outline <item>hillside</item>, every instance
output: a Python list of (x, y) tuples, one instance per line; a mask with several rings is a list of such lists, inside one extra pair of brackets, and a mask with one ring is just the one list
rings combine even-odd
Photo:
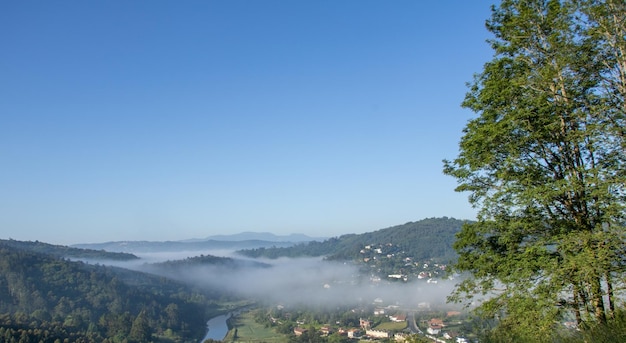
[(208, 255), (201, 255), (199, 256), (190, 257), (180, 260), (169, 260), (164, 262), (154, 263), (146, 265), (152, 267), (170, 269), (177, 269), (198, 266), (219, 266), (234, 270), (248, 267), (259, 268), (271, 267), (268, 264), (254, 261), (240, 259), (236, 259), (228, 257), (223, 257)]
[(185, 341), (196, 341), (204, 335), (206, 320), (216, 312), (216, 306), (211, 299), (217, 298), (219, 294), (191, 289), (185, 285), (152, 275), (116, 268), (70, 261), (55, 256), (17, 247), (31, 245), (0, 241), (0, 329), (3, 333), (2, 339), (28, 337), (33, 341), (52, 342), (59, 340), (90, 342), (120, 342), (125, 338), (132, 342), (146, 342), (158, 337), (164, 342)]
[(9, 247), (13, 247), (17, 249), (50, 255), (63, 258), (68, 258), (88, 260), (105, 260), (126, 261), (139, 259), (134, 254), (116, 252), (112, 252), (101, 250), (87, 249), (77, 248), (59, 245), (54, 245), (37, 241), (20, 241), (9, 239), (11, 240), (0, 240), (0, 244)]
[[(204, 267), (210, 267), (214, 274), (224, 273), (243, 272), (244, 269), (270, 268), (271, 265), (264, 263), (251, 260), (238, 259), (227, 257), (221, 257), (209, 255), (201, 255), (199, 256), (190, 257), (180, 260), (170, 260), (162, 262), (146, 264), (142, 266), (142, 270), (157, 275), (161, 275), (178, 280), (185, 280), (189, 279), (189, 274), (197, 272)], [(206, 268), (203, 272), (208, 273)]]
[(298, 244), (291, 247), (261, 248), (237, 251), (242, 255), (255, 258), (260, 257), (273, 258), (284, 257), (325, 256), (329, 259), (338, 260), (352, 260), (361, 258), (363, 247), (375, 245), (385, 245), (389, 247), (393, 247), (393, 251), (398, 251), (417, 260), (427, 260), (431, 259), (443, 261), (447, 261), (457, 258), (452, 246), (455, 239), (455, 234), (460, 231), (462, 224), (466, 221), (444, 217), (442, 218), (430, 218), (382, 229), (376, 231), (360, 234), (348, 234), (318, 242), (317, 241)]

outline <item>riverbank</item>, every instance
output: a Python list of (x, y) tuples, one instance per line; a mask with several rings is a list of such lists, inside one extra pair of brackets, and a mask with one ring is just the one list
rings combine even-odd
[(200, 342), (201, 343), (207, 340), (220, 341), (224, 341), (230, 329), (228, 322), (230, 318), (236, 316), (242, 312), (248, 310), (254, 306), (254, 303), (248, 302), (243, 303), (239, 303), (234, 306), (232, 304), (222, 309), (218, 314), (207, 321), (207, 330), (205, 336)]
[(278, 333), (272, 328), (256, 322), (255, 318), (255, 314), (258, 309), (250, 309), (250, 310), (242, 313), (229, 319), (229, 325), (230, 329), (223, 341), (226, 342), (249, 343), (259, 343), (263, 342), (270, 343), (285, 343), (289, 342), (289, 337), (286, 335)]

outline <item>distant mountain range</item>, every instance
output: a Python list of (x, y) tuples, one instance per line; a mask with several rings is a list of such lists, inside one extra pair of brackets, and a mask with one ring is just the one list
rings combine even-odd
[(77, 248), (99, 250), (104, 250), (112, 252), (125, 252), (129, 253), (154, 252), (195, 251), (208, 250), (217, 250), (224, 249), (231, 250), (250, 249), (276, 247), (288, 247), (296, 244), (325, 239), (309, 237), (303, 234), (294, 234), (281, 236), (265, 232), (260, 233), (250, 232), (244, 232), (231, 235), (219, 235), (207, 237), (206, 239), (194, 239), (179, 241), (119, 241), (100, 243), (89, 243), (72, 245), (72, 247)]
[(272, 233), (266, 232), (242, 232), (242, 233), (227, 235), (215, 235), (207, 237), (205, 240), (230, 241), (236, 241), (257, 240), (261, 241), (284, 242), (290, 242), (297, 243), (302, 242), (317, 241), (321, 241), (327, 239), (327, 237), (312, 237), (302, 234), (276, 235)]

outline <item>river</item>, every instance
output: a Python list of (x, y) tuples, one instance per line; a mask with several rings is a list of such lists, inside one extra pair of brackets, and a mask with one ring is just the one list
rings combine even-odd
[(200, 343), (201, 343), (208, 339), (218, 340), (219, 341), (223, 340), (229, 331), (227, 323), (227, 320), (233, 316), (235, 316), (251, 308), (247, 306), (229, 313), (211, 318), (207, 323), (207, 332), (205, 336)]
[(208, 339), (211, 339), (220, 341), (224, 339), (228, 332), (227, 320), (233, 315), (230, 313), (228, 314), (222, 315), (215, 317), (211, 318), (207, 323), (207, 332), (205, 336), (200, 343), (201, 343)]

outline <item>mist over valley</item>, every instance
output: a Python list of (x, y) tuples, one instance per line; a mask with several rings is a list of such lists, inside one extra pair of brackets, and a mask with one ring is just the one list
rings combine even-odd
[[(387, 304), (398, 304), (414, 308), (422, 302), (443, 304), (454, 284), (445, 271), (445, 265), (452, 261), (451, 240), (464, 221), (446, 218), (432, 218), (358, 235), (347, 235), (322, 241), (313, 241), (283, 246), (271, 245), (252, 249), (232, 250), (205, 250), (199, 255), (193, 252), (181, 252), (170, 254), (161, 252), (137, 254), (153, 260), (157, 257), (161, 259), (161, 263), (149, 263), (136, 266), (141, 270), (182, 280), (198, 285), (227, 290), (241, 296), (284, 304), (325, 305), (349, 306), (382, 298)], [(438, 251), (440, 255), (433, 255), (431, 251)]]
[[(312, 240), (303, 242), (225, 241), (226, 245), (209, 245), (215, 249), (209, 249), (200, 242), (128, 242), (104, 243), (117, 249), (113, 252), (85, 248), (100, 248), (99, 244), (79, 245), (65, 247), (36, 242), (5, 240), (0, 244), (10, 255), (22, 252), (45, 258), (40, 268), (47, 269), (47, 263), (70, 266), (85, 273), (85, 282), (104, 271), (131, 289), (138, 287), (149, 293), (159, 292), (158, 277), (177, 286), (181, 296), (195, 298), (196, 306), (204, 306), (201, 317), (205, 320), (238, 307), (254, 305), (257, 310), (283, 308), (300, 313), (350, 313), (354, 316), (387, 318), (394, 315), (453, 308), (446, 304), (446, 299), (455, 283), (446, 272), (446, 264), (452, 261), (447, 251), (452, 237), (464, 221), (447, 218), (430, 218), (359, 235), (350, 234), (318, 241)], [(79, 296), (86, 299), (96, 296), (73, 291), (64, 286), (62, 291), (49, 274), (33, 271), (34, 275), (42, 275), (43, 279), (35, 282), (29, 281), (22, 286), (38, 294), (63, 294), (67, 297)], [(15, 281), (9, 275), (19, 269), (19, 260), (13, 260), (17, 264), (7, 266), (2, 272), (3, 284), (11, 290)], [(33, 307), (29, 300), (13, 301), (14, 305), (4, 307), (7, 312)], [(136, 320), (140, 320), (144, 306), (139, 303), (132, 309), (125, 310)], [(99, 317), (79, 317), (83, 320), (100, 322), (104, 331), (108, 330), (103, 311)], [(54, 303), (63, 297), (55, 297), (42, 310), (56, 313)], [(428, 256), (424, 250), (442, 252), (441, 256)], [(175, 303), (170, 300), (162, 305), (172, 310)], [(182, 337), (185, 333), (173, 331), (168, 335)], [(10, 300), (19, 295), (14, 292), (7, 292)], [(116, 301), (115, 296), (102, 304)]]

